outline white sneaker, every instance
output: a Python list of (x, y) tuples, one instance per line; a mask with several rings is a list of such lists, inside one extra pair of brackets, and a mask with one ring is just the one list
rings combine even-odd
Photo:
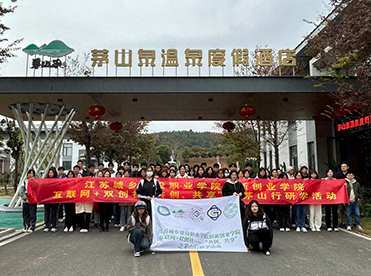
[(355, 227), (359, 230), (363, 230), (363, 228), (359, 225), (358, 225)]
[(28, 229), (27, 230), (28, 233), (33, 233), (35, 231), (30, 228)]
[(23, 229), (24, 234), (25, 233), (28, 232), (28, 229)]
[(73, 232), (74, 230), (72, 225), (69, 230), (69, 232)]
[(118, 224), (114, 224), (114, 228), (118, 228), (120, 226)]
[(84, 233), (87, 233), (88, 231), (88, 229), (82, 229)]
[(122, 232), (126, 229), (125, 228), (124, 226), (120, 228), (121, 233)]
[(339, 229), (338, 228), (334, 228), (334, 229), (335, 232), (339, 232)]
[(57, 228), (53, 228), (52, 227), (51, 232), (56, 232), (57, 230)]
[(59, 223), (63, 222), (63, 219), (58, 219), (58, 222), (61, 222)]
[(296, 230), (296, 232), (300, 232), (300, 227), (297, 227)]
[(286, 233), (287, 232), (290, 232), (291, 231), (290, 228), (285, 228)]
[(351, 228), (351, 226), (347, 226), (347, 230), (349, 231), (353, 230)]
[(68, 232), (68, 227), (65, 227), (63, 231), (66, 232)]
[(45, 232), (49, 232), (51, 230), (49, 228), (45, 228), (44, 231)]
[(278, 229), (281, 231), (279, 232), (284, 232), (285, 229), (283, 228)]
[(140, 252), (134, 252), (134, 256), (136, 257), (140, 257)]
[(321, 232), (321, 229), (319, 228), (316, 229), (317, 232)]
[(80, 229), (80, 233), (84, 233), (84, 229)]
[(308, 232), (306, 228), (304, 226), (303, 228), (302, 226), (301, 231), (305, 233)]
[(268, 251), (264, 254), (267, 256), (271, 255), (272, 254)]
[[(328, 233), (329, 232), (332, 232), (333, 231), (332, 228), (327, 228)], [(334, 230), (337, 229), (336, 227)]]
[(316, 232), (316, 229), (315, 228), (311, 228), (311, 229), (312, 232)]

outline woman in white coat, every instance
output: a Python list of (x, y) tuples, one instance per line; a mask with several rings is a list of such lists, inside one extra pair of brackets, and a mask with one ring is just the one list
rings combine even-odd
[[(87, 202), (83, 203), (75, 203), (75, 206), (77, 218), (80, 225), (80, 233), (85, 233), (89, 231), (90, 222), (91, 214), (93, 210), (93, 202)], [(78, 177), (81, 177), (81, 174), (79, 174)]]

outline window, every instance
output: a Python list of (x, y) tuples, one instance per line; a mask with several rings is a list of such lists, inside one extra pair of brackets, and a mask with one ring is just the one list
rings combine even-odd
[(315, 155), (314, 142), (309, 142), (308, 145), (308, 163), (309, 169), (313, 169), (314, 171), (315, 167)]
[(297, 146), (291, 146), (289, 149), (290, 162), (290, 166), (293, 166), (295, 170), (296, 169), (298, 168), (298, 163), (297, 150)]
[(72, 143), (66, 143), (65, 145), (64, 143), (63, 150), (63, 156), (72, 156)]
[(72, 170), (71, 165), (72, 165), (72, 161), (64, 161), (63, 160), (62, 165), (65, 169), (66, 171), (71, 170)]

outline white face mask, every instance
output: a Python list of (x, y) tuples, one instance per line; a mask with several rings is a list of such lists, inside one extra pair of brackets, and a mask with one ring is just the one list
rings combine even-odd
[(153, 173), (152, 171), (147, 171), (146, 174), (148, 177), (152, 177)]

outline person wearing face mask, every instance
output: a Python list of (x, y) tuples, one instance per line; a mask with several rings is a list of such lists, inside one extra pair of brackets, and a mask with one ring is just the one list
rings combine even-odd
[(224, 176), (225, 178), (229, 178), (229, 170), (225, 168), (224, 169)]
[(147, 207), (148, 214), (151, 215), (151, 199), (156, 197), (156, 198), (161, 196), (162, 192), (159, 182), (155, 177), (154, 179), (154, 173), (152, 167), (151, 168), (150, 166), (146, 168), (146, 173), (145, 177), (138, 182), (138, 185), (136, 191), (137, 195), (140, 199), (146, 203)]

